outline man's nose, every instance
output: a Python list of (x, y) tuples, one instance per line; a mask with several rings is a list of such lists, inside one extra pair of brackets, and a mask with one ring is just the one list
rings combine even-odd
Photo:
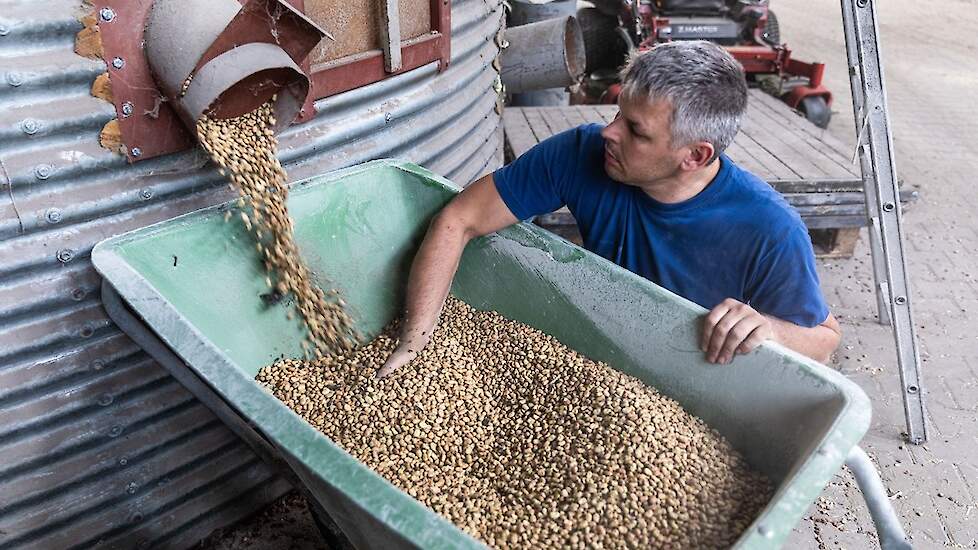
[(601, 136), (607, 141), (613, 142), (617, 142), (618, 134), (618, 124), (620, 120), (618, 117), (604, 128), (601, 132)]

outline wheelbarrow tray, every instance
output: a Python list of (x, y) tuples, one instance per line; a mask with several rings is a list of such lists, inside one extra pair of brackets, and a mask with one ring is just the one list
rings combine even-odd
[[(737, 548), (779, 547), (870, 426), (870, 404), (862, 389), (836, 372), (772, 342), (726, 365), (707, 364), (697, 344), (703, 308), (585, 250), (530, 224), (519, 224), (468, 244), (451, 292), (475, 308), (493, 310), (549, 333), (565, 344), (657, 388), (724, 435), (754, 468), (767, 475), (777, 489), (772, 499), (736, 543)], [(259, 369), (281, 357), (300, 356), (303, 334), (297, 321), (286, 319), (287, 300), (269, 305), (259, 296), (268, 292), (261, 259), (232, 202), (179, 217), (102, 241), (93, 251), (93, 261), (109, 290), (119, 294), (133, 315), (170, 349), (150, 353), (180, 358), (163, 363), (200, 398), (218, 396), (217, 406), (240, 416), (228, 424), (250, 427), (268, 441), (276, 460), (282, 459), (353, 544), (363, 548), (469, 548), (483, 545), (355, 459), (253, 381)], [(413, 164), (382, 159), (293, 184), (289, 200), (297, 242), (319, 285), (340, 290), (362, 334), (373, 337), (399, 312), (411, 261), (431, 218), (458, 190), (451, 182)]]

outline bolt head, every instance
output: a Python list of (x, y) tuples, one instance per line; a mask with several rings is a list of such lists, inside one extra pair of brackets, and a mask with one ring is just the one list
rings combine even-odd
[(124, 59), (120, 57), (115, 57), (112, 61), (112, 66), (117, 69), (121, 69), (124, 67), (125, 63)]
[(65, 248), (58, 251), (56, 255), (57, 259), (62, 263), (66, 263), (70, 262), (73, 258), (74, 254), (73, 250), (69, 248)]
[(387, 112), (385, 114), (385, 120), (386, 122), (390, 122), (391, 121), (393, 117), (391, 113)]
[(116, 14), (110, 7), (105, 7), (100, 10), (100, 16), (102, 20), (106, 22), (110, 22), (114, 19)]
[(49, 164), (42, 164), (35, 167), (34, 172), (36, 178), (41, 180), (45, 180), (49, 178), (53, 172), (53, 167)]
[(139, 194), (141, 199), (144, 200), (148, 200), (152, 198), (153, 196), (153, 192), (152, 190), (148, 188), (143, 188), (145, 189), (140, 190)]
[(59, 223), (62, 219), (62, 212), (57, 208), (50, 208), (45, 212), (45, 217), (48, 223), (53, 224)]
[(9, 33), (9, 29), (8, 27), (4, 25), (0, 25), (0, 36), (4, 36), (8, 34)]
[(32, 135), (36, 133), (40, 128), (40, 124), (34, 119), (25, 119), (21, 124), (21, 128), (24, 133), (28, 135)]
[(121, 110), (124, 117), (128, 117), (131, 116), (134, 110), (134, 107), (132, 103), (127, 101), (123, 103)]
[(17, 72), (11, 71), (6, 74), (6, 80), (9, 85), (13, 87), (19, 87), (23, 82), (21, 75)]
[(130, 152), (133, 157), (137, 157), (141, 156), (142, 152), (140, 148), (136, 147), (133, 147)]

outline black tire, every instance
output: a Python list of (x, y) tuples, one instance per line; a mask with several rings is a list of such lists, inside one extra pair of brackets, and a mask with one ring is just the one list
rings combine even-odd
[(606, 15), (617, 16), (622, 12), (623, 6), (622, 0), (588, 0), (594, 5), (597, 10)]
[(590, 73), (599, 69), (616, 69), (624, 62), (627, 52), (616, 32), (618, 21), (617, 17), (603, 13), (597, 8), (589, 8), (578, 9), (577, 18), (580, 25), (585, 46), (586, 64), (586, 72)]
[(776, 46), (781, 46), (781, 41), (779, 23), (775, 13), (769, 9), (767, 13), (767, 19), (763, 34), (764, 39), (769, 43)]
[(809, 96), (802, 99), (798, 107), (798, 111), (802, 113), (807, 119), (817, 126), (824, 129), (827, 128), (831, 118), (831, 112), (824, 97), (818, 96)]

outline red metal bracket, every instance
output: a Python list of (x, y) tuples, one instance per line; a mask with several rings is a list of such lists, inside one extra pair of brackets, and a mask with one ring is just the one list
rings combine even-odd
[(99, 32), (103, 46), (103, 56), (108, 67), (114, 103), (127, 158), (132, 162), (186, 149), (193, 146), (195, 141), (157, 87), (142, 47), (143, 33), (147, 16), (154, 0), (96, 0), (96, 14), (99, 18)]

